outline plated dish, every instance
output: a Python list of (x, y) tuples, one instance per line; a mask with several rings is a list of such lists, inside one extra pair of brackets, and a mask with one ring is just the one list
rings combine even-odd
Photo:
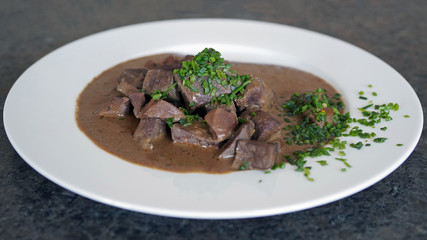
[[(415, 93), (406, 80), (387, 64), (370, 54), (345, 42), (317, 33), (282, 25), (253, 21), (210, 19), (189, 19), (138, 24), (98, 33), (73, 42), (45, 56), (23, 73), (11, 90), (6, 101), (4, 113), (5, 129), (12, 144), (19, 154), (36, 170), (54, 182), (78, 194), (103, 203), (140, 212), (178, 217), (221, 219), (265, 216), (301, 210), (329, 203), (360, 191), (382, 179), (402, 164), (416, 146), (421, 133), (423, 119), (421, 105)], [(351, 170), (341, 172), (343, 162), (332, 160), (340, 156), (332, 154), (328, 167), (324, 167), (314, 161), (310, 163), (315, 181), (308, 181), (291, 166), (268, 175), (261, 171), (231, 173), (219, 175), (200, 173), (173, 173), (140, 166), (122, 160), (100, 149), (78, 129), (74, 116), (77, 96), (92, 79), (103, 71), (121, 62), (140, 57), (166, 52), (180, 54), (195, 53), (208, 46), (220, 50), (227, 60), (294, 67), (314, 74), (324, 79), (341, 93), (347, 110), (355, 117), (362, 115), (358, 109), (366, 104), (359, 97), (358, 91), (378, 91), (375, 103), (397, 102), (401, 108), (393, 116), (393, 121), (387, 123), (388, 130), (381, 134), (389, 140), (372, 148), (348, 150), (346, 157), (352, 166)], [(189, 24), (200, 30), (197, 34), (193, 32), (173, 38)], [(232, 34), (221, 34), (213, 41), (211, 32), (219, 31)], [(156, 33), (154, 38), (145, 38), (149, 33)]]

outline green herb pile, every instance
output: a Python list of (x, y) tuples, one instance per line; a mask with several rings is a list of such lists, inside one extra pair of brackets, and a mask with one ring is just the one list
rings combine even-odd
[[(349, 113), (342, 113), (344, 105), (339, 94), (333, 96), (332, 98), (328, 97), (326, 90), (318, 89), (314, 91), (300, 94), (296, 93), (282, 105), (282, 109), (285, 113), (278, 116), (298, 117), (299, 121), (295, 124), (289, 125), (282, 130), (287, 131), (285, 139), (287, 144), (308, 145), (314, 145), (304, 151), (295, 151), (292, 156), (283, 156), (283, 160), (296, 167), (296, 171), (302, 172), (309, 181), (315, 181), (310, 176), (311, 166), (306, 166), (307, 158), (326, 156), (330, 156), (330, 153), (338, 149), (340, 157), (346, 155), (344, 151), (347, 145), (353, 148), (361, 150), (364, 146), (369, 147), (372, 143), (364, 143), (361, 141), (354, 143), (349, 143), (345, 140), (341, 140), (336, 137), (357, 137), (362, 139), (366, 142), (370, 138), (375, 143), (384, 143), (388, 138), (380, 137), (376, 137), (376, 132), (365, 132), (358, 126), (354, 126), (350, 129), (350, 124), (358, 124), (362, 126), (375, 128), (378, 124), (393, 120), (389, 112), (399, 110), (399, 105), (395, 103), (376, 105), (370, 101), (368, 105), (359, 108), (363, 117), (359, 119), (350, 117)], [(341, 168), (341, 172), (346, 172), (351, 166), (346, 159), (341, 157), (334, 159), (342, 162), (346, 168)], [(326, 107), (332, 109), (333, 114), (332, 119), (332, 123), (327, 121)], [(368, 100), (363, 91), (359, 91), (359, 98), (362, 100)], [(315, 161), (322, 166), (328, 165), (327, 161), (323, 160)], [(386, 131), (388, 127), (381, 127), (380, 131)], [(275, 170), (279, 167), (275, 164), (271, 170)], [(372, 96), (377, 96), (377, 92), (372, 92)], [(288, 118), (284, 118), (284, 122), (290, 122)], [(324, 122), (323, 126), (315, 122)], [(398, 144), (395, 146), (403, 146), (403, 144)], [(270, 170), (265, 173), (271, 172)]]
[[(252, 81), (252, 77), (249, 75), (237, 75), (235, 70), (231, 69), (231, 64), (226, 63), (224, 59), (221, 57), (221, 53), (212, 48), (206, 48), (191, 59), (191, 60), (182, 62), (182, 67), (174, 70), (174, 73), (178, 75), (183, 82), (183, 86), (188, 88), (191, 92), (200, 92), (194, 85), (197, 80), (201, 85), (203, 89), (203, 94), (212, 96), (211, 104), (218, 104), (216, 103), (231, 105), (234, 100), (241, 97), (247, 85)], [(230, 88), (231, 93), (217, 95), (218, 87)]]

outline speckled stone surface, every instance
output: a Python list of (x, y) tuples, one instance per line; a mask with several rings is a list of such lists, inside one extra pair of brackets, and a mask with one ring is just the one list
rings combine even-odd
[[(427, 138), (424, 134), (415, 150), (403, 165), (383, 180), (369, 188), (348, 198), (309, 210), (271, 217), (237, 220), (196, 220), (169, 218), (132, 212), (104, 205), (79, 196), (60, 187), (40, 175), (25, 163), (12, 147), (5, 134), (1, 117), (0, 145), (0, 239), (427, 239)], [(69, 42), (93, 33), (129, 24), (166, 19), (204, 17), (253, 19), (291, 25), (316, 31), (342, 39), (360, 47), (381, 58), (400, 72), (415, 89), (423, 105), (427, 106), (427, 1), (422, 0), (404, 1), (383, 0), (377, 1), (341, 1), (337, 0), (319, 1), (284, 1), (274, 0), (254, 1), (208, 0), (156, 1), (113, 1), (109, 0), (92, 2), (82, 0), (68, 1), (26, 1), (2, 0), (0, 4), (0, 104), (1, 115), (8, 91), (21, 73), (33, 63), (49, 52)]]

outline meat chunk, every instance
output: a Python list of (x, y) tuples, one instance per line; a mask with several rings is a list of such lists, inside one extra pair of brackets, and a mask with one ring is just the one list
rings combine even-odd
[(104, 104), (97, 110), (96, 109), (95, 113), (104, 117), (123, 117), (129, 112), (130, 104), (129, 98), (125, 97), (113, 97)]
[(172, 71), (177, 68), (181, 68), (183, 59), (178, 59), (178, 58), (172, 55), (171, 55), (167, 57), (166, 57), (159, 68), (160, 68), (167, 71)]
[[(192, 91), (187, 86), (183, 86), (183, 80), (176, 74), (174, 74), (174, 78), (178, 85), (178, 89), (181, 93), (186, 104), (190, 106), (195, 108), (203, 106), (211, 102), (212, 98), (211, 94), (207, 95), (204, 94), (203, 89), (202, 82), (208, 78), (207, 76), (203, 77), (202, 81), (196, 80), (192, 86), (195, 89)], [(228, 94), (232, 92), (230, 86), (224, 87), (213, 80), (212, 84), (217, 90), (215, 96), (218, 96), (222, 94)]]
[(142, 92), (134, 92), (129, 95), (129, 97), (130, 101), (133, 107), (133, 112), (135, 116), (135, 117), (139, 118), (141, 110), (144, 105), (146, 100), (145, 98), (145, 94)]
[(160, 69), (168, 71), (173, 71), (173, 70), (181, 67), (182, 65), (182, 61), (186, 61), (190, 60), (195, 56), (189, 55), (186, 56), (182, 59), (172, 55), (170, 55), (164, 59), (161, 63), (157, 63), (151, 60), (147, 61), (145, 65), (146, 68), (151, 69)]
[(130, 84), (134, 86), (139, 89), (142, 87), (143, 82), (146, 72), (147, 74), (147, 69), (141, 68), (137, 68), (139, 69), (127, 69), (118, 77), (117, 82), (120, 83), (123, 81), (125, 81)]
[(321, 128), (323, 128), (327, 123), (334, 124), (333, 119), (334, 113), (332, 108), (328, 107), (327, 108), (323, 108), (320, 113), (322, 115), (323, 115), (320, 120), (316, 119), (316, 115), (312, 112), (311, 111), (308, 115), (309, 119)]
[(255, 132), (253, 136), (253, 139), (258, 141), (269, 142), (274, 140), (280, 136), (281, 125), (280, 121), (273, 117), (271, 114), (261, 110), (248, 109), (242, 113), (240, 117), (247, 120), (252, 120), (255, 125)]
[(230, 139), (223, 145), (221, 149), (221, 153), (219, 154), (219, 158), (230, 158), (234, 157), (235, 153), (236, 145), (239, 140), (249, 140), (255, 131), (254, 128), (255, 126), (253, 122), (249, 120), (245, 123), (241, 124)]
[(207, 124), (203, 122), (195, 122), (188, 126), (185, 126), (179, 123), (175, 123), (171, 129), (172, 137), (173, 142), (176, 143), (187, 144), (205, 148), (210, 147), (218, 147), (218, 142), (215, 138), (211, 133)]
[(134, 85), (129, 83), (126, 81), (121, 81), (117, 86), (117, 90), (126, 96), (128, 96), (128, 97), (133, 93), (138, 92), (138, 90)]
[(142, 108), (139, 115), (139, 118), (148, 117), (155, 118), (159, 118), (165, 120), (169, 118), (173, 118), (175, 122), (185, 118), (185, 115), (182, 110), (179, 109), (172, 104), (166, 101), (162, 100), (152, 100)]
[(209, 111), (205, 116), (205, 120), (209, 126), (209, 128), (212, 133), (216, 138), (218, 142), (221, 142), (231, 137), (232, 134), (234, 129), (235, 129), (238, 124), (237, 117), (235, 113), (228, 112), (228, 111), (222, 108), (216, 108), (216, 109)]
[(203, 108), (206, 113), (214, 109), (218, 108), (222, 108), (230, 112), (235, 113), (236, 113), (236, 108), (234, 102), (231, 103), (231, 105), (221, 104), (218, 103), (213, 105), (210, 102), (203, 106)]
[(243, 97), (235, 100), (235, 102), (240, 111), (241, 111), (247, 108), (256, 108), (264, 110), (267, 110), (271, 108), (277, 99), (276, 95), (273, 90), (271, 90), (260, 78), (254, 77), (252, 81), (246, 88), (243, 94)]
[[(174, 83), (173, 74), (171, 71), (167, 71), (160, 69), (151, 69), (153, 70), (148, 70), (148, 71), (145, 77), (142, 87), (143, 91), (147, 94), (152, 94), (156, 91), (166, 92)], [(167, 92), (167, 98), (171, 100), (172, 101), (179, 101), (180, 99), (176, 86), (175, 86)]]
[(233, 169), (247, 170), (252, 169), (269, 169), (274, 165), (277, 154), (279, 150), (279, 143), (268, 143), (251, 140), (239, 140), (236, 147), (235, 157), (232, 166)]
[(134, 133), (134, 139), (139, 142), (141, 143), (143, 149), (148, 150), (153, 150), (153, 146), (152, 142), (157, 139), (165, 135), (166, 133), (166, 125), (164, 121), (158, 118), (145, 118), (141, 119), (139, 124)]

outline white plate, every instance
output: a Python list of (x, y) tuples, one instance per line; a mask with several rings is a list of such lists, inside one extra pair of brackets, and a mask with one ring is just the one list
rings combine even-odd
[[(255, 217), (292, 212), (325, 204), (361, 191), (382, 179), (404, 162), (416, 145), (421, 133), (423, 118), (421, 105), (413, 89), (401, 75), (378, 58), (350, 44), (318, 33), (282, 25), (254, 21), (209, 19), (189, 19), (156, 22), (127, 26), (95, 34), (70, 43), (45, 56), (23, 73), (9, 92), (4, 109), (4, 123), (7, 134), (13, 146), (23, 159), (41, 174), (61, 186), (90, 199), (121, 208), (147, 213), (179, 217), (217, 219)], [(215, 47), (226, 59), (291, 66), (306, 70), (322, 77), (332, 84), (344, 95), (348, 110), (355, 116), (359, 114), (357, 108), (366, 103), (358, 99), (358, 90), (378, 92), (379, 96), (374, 98), (375, 103), (398, 102), (401, 110), (392, 113), (394, 120), (386, 124), (388, 129), (385, 133), (376, 128), (377, 133), (389, 139), (384, 143), (360, 150), (348, 149), (346, 158), (352, 166), (345, 174), (339, 170), (345, 166), (332, 158), (321, 158), (329, 161), (329, 166), (323, 167), (313, 161), (306, 164), (312, 167), (313, 182), (308, 181), (289, 164), (286, 169), (267, 174), (261, 171), (238, 172), (222, 175), (215, 175), (195, 173), (183, 174), (156, 170), (132, 164), (111, 155), (94, 145), (77, 127), (74, 115), (77, 96), (92, 79), (106, 69), (126, 60), (156, 53), (167, 52), (194, 54), (206, 47)], [(397, 147), (396, 143), (404, 143), (403, 147)], [(368, 89), (368, 84), (372, 84), (374, 88)], [(402, 116), (410, 114), (410, 119)]]

